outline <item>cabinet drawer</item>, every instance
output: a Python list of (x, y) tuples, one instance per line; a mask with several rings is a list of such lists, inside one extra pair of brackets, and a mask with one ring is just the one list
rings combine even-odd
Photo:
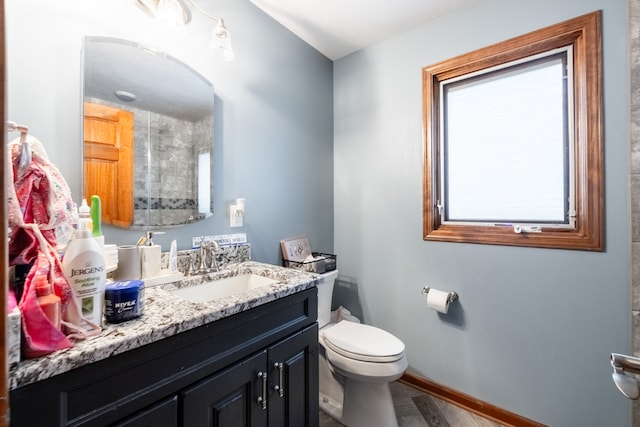
[(120, 422), (115, 423), (113, 427), (146, 427), (153, 426), (174, 427), (178, 427), (178, 399), (176, 395), (168, 399), (150, 407), (144, 409), (138, 414), (128, 418)]

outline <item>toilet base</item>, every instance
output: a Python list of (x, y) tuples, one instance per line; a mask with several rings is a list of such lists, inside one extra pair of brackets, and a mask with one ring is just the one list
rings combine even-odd
[(320, 345), (319, 370), (319, 405), (320, 409), (336, 420), (349, 427), (394, 427), (398, 426), (389, 385), (387, 382), (375, 383), (355, 380), (336, 373), (327, 361), (324, 348)]
[(370, 383), (346, 379), (344, 386), (344, 398), (342, 414), (342, 423), (349, 427), (398, 427), (397, 420), (388, 383)]
[(319, 405), (322, 410), (333, 418), (339, 421), (342, 419), (343, 388), (344, 378), (337, 379), (336, 374), (330, 366), (326, 358), (326, 354), (322, 345), (319, 345)]
[[(348, 427), (398, 427), (397, 421), (388, 384), (375, 384), (359, 383), (345, 386), (356, 392), (355, 397), (343, 403), (334, 401), (331, 397), (321, 393), (319, 397), (319, 406), (321, 410), (336, 420)], [(370, 400), (375, 395), (377, 399), (376, 404), (372, 406)], [(364, 387), (368, 389), (358, 391), (352, 389), (358, 389)]]

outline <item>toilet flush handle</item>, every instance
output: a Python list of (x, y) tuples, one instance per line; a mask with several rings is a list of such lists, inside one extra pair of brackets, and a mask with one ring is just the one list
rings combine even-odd
[(284, 397), (284, 367), (283, 363), (277, 361), (274, 365), (275, 368), (278, 369), (279, 375), (279, 384), (278, 384), (274, 386), (274, 390), (278, 392), (279, 396), (280, 397)]

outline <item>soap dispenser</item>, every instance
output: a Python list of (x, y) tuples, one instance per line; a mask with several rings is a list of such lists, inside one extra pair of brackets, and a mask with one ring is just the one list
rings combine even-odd
[[(142, 278), (146, 279), (155, 277), (159, 275), (161, 270), (161, 246), (154, 244), (153, 239), (154, 231), (148, 231), (147, 233), (145, 245), (140, 247), (141, 253)], [(155, 232), (155, 234), (160, 234), (159, 232)]]

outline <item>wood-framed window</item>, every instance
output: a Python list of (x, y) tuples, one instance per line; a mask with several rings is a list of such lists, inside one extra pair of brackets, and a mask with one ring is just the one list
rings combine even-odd
[(600, 10), (592, 13), (423, 68), (423, 95), (425, 142), (423, 220), (423, 238), (427, 240), (586, 250), (604, 250), (603, 206), (603, 168)]

